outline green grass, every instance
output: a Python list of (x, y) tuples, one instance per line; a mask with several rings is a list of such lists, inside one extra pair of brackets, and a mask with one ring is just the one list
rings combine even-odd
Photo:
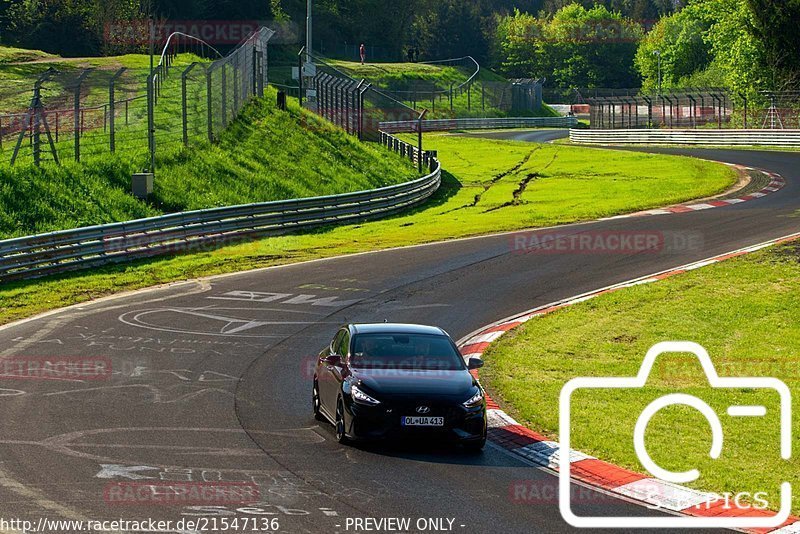
[(404, 181), (417, 176), (416, 170), (405, 160), (377, 146), (362, 144), (339, 129), (303, 110), (292, 101), (287, 112), (277, 110), (274, 104), (276, 91), (270, 89), (265, 98), (251, 103), (215, 144), (199, 141), (188, 148), (176, 147), (159, 153), (154, 195), (145, 203), (130, 196), (130, 177), (140, 159), (124, 156), (92, 158), (82, 165), (66, 160), (63, 166), (48, 165), (38, 169), (30, 165), (0, 166), (0, 237), (17, 236), (73, 227), (127, 220), (164, 213), (228, 205), (330, 194), (374, 188)]
[(5, 64), (19, 62), (26, 62), (35, 60), (54, 59), (58, 57), (38, 50), (31, 50), (4, 46), (0, 46), (0, 64)]
[[(612, 151), (431, 135), (426, 135), (426, 148), (437, 148), (446, 171), (443, 187), (426, 205), (406, 214), (381, 221), (324, 229), (312, 233), (269, 238), (192, 254), (156, 259), (41, 280), (10, 283), (0, 285), (0, 322), (7, 322), (40, 312), (112, 293), (178, 280), (331, 256), (529, 227), (572, 222), (667, 204), (695, 196), (705, 196), (723, 190), (734, 182), (736, 175), (729, 167), (692, 159)], [(514, 192), (529, 173), (539, 173), (515, 202)]]
[[(428, 118), (504, 117), (510, 114), (507, 110), (510, 105), (511, 96), (506, 79), (482, 67), (470, 88), (461, 87), (475, 71), (474, 64), (465, 61), (464, 66), (454, 66), (443, 64), (405, 63), (369, 63), (362, 65), (358, 62), (331, 60), (332, 65), (355, 79), (365, 78), (380, 88), (385, 90), (408, 106), (419, 110), (428, 109)], [(555, 112), (546, 106), (537, 112), (521, 114), (535, 116), (555, 116)], [(414, 92), (415, 88), (423, 93), (439, 92), (435, 98), (418, 99)], [(451, 86), (454, 88), (452, 110), (449, 93)]]
[[(638, 286), (608, 294), (531, 321), (500, 339), (485, 355), (487, 366), (482, 376), (495, 397), (523, 423), (556, 439), (558, 432), (558, 395), (565, 382), (579, 376), (634, 376), (647, 350), (658, 341), (693, 340), (707, 348), (720, 376), (768, 376), (783, 379), (793, 392), (795, 413), (800, 399), (800, 324), (800, 245), (796, 242), (684, 274), (654, 284)], [(668, 355), (659, 359), (647, 387), (641, 390), (576, 393), (573, 403), (572, 447), (645, 474), (633, 450), (632, 437), (636, 419), (645, 405), (663, 394), (680, 392), (695, 395), (708, 402), (721, 417), (725, 438), (722, 457), (716, 461), (709, 459), (710, 433), (704, 419), (691, 409), (667, 408), (654, 418), (645, 436), (649, 453), (658, 464), (675, 472), (697, 467), (702, 477), (692, 486), (715, 492), (766, 491), (772, 507), (777, 507), (776, 491), (782, 480), (800, 484), (800, 462), (779, 459), (777, 395), (750, 389), (713, 390), (708, 387), (693, 355)], [(766, 418), (732, 418), (723, 414), (731, 404), (764, 404), (769, 411)], [(800, 435), (800, 420), (793, 423), (795, 453)], [(795, 492), (793, 511), (800, 512), (800, 499)]]
[(412, 91), (415, 84), (428, 84), (442, 89), (449, 88), (451, 83), (457, 85), (463, 83), (475, 71), (450, 66), (434, 65), (419, 63), (369, 63), (362, 65), (358, 62), (331, 60), (330, 64), (354, 78), (365, 78), (380, 87), (393, 91)]
[[(85, 80), (83, 94), (83, 106), (90, 106), (108, 102), (108, 83), (114, 72), (123, 67), (129, 70), (118, 82), (118, 99), (123, 93), (135, 91), (144, 92), (146, 76), (149, 72), (149, 55), (133, 54), (120, 56), (77, 58), (64, 58), (33, 50), (0, 47), (0, 114), (24, 112), (30, 103), (34, 83), (38, 77), (50, 68), (56, 69), (60, 73), (43, 85), (42, 95), (43, 101), (49, 109), (56, 107), (70, 108), (69, 92), (75, 78), (83, 69), (94, 69), (92, 74)], [(185, 65), (201, 59), (190, 54), (183, 54), (176, 59), (176, 66)]]

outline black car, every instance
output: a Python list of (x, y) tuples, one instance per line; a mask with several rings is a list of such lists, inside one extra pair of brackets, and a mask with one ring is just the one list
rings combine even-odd
[(485, 395), (478, 381), (468, 371), (481, 367), (484, 362), (474, 357), (466, 365), (453, 340), (440, 328), (428, 326), (382, 323), (378, 324), (353, 324), (342, 327), (329, 345), (320, 354), (315, 368), (313, 388), (313, 411), (318, 420), (326, 419), (335, 426), (337, 441), (381, 439), (396, 437), (443, 438), (459, 442), (470, 450), (479, 451), (485, 445), (487, 428)]

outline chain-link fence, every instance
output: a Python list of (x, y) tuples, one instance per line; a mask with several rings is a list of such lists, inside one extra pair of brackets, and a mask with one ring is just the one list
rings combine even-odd
[(225, 56), (206, 43), (186, 34), (171, 35), (151, 74), (150, 66), (138, 56), (96, 59), (97, 66), (88, 68), (62, 61), (45, 70), (32, 65), (22, 68), (19, 79), (7, 78), (0, 89), (0, 134), (0, 161), (12, 164), (81, 161), (113, 153), (133, 161), (138, 169), (153, 168), (156, 156), (192, 144), (216, 139), (253, 95), (262, 95), (267, 81), (267, 44), (272, 34), (271, 30), (262, 27)]
[[(397, 76), (379, 89), (387, 96), (409, 107), (420, 111), (427, 109), (429, 118), (501, 117), (512, 114), (522, 116), (539, 114), (542, 102), (541, 93), (542, 81), (530, 79), (507, 80), (481, 67), (479, 63), (470, 56), (459, 58), (421, 63), (418, 65), (432, 65), (451, 70), (442, 76)], [(356, 74), (343, 67), (339, 67), (340, 71), (350, 77), (357, 78)], [(380, 67), (379, 63), (373, 65)]]
[(356, 80), (337, 68), (331, 65), (321, 58), (314, 56), (314, 72), (304, 72), (312, 76), (303, 76), (303, 105), (363, 140), (372, 141), (380, 141), (379, 126), (381, 122), (392, 121), (404, 121), (418, 119), (420, 114), (413, 108), (397, 100), (382, 90), (372, 85), (364, 79)]

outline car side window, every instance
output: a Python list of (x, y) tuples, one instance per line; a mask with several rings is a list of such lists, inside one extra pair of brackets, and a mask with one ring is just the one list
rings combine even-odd
[(350, 339), (350, 335), (348, 331), (344, 330), (343, 329), (341, 338), (339, 338), (339, 342), (336, 346), (336, 353), (344, 359), (348, 356), (349, 351)]
[(343, 330), (339, 330), (331, 342), (330, 348), (331, 354), (340, 354), (339, 349), (341, 342), (343, 336), (345, 332)]

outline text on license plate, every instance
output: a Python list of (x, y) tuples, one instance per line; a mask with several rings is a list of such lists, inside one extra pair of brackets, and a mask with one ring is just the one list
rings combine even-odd
[(406, 416), (401, 418), (401, 426), (444, 426), (444, 418), (442, 417), (411, 416)]

